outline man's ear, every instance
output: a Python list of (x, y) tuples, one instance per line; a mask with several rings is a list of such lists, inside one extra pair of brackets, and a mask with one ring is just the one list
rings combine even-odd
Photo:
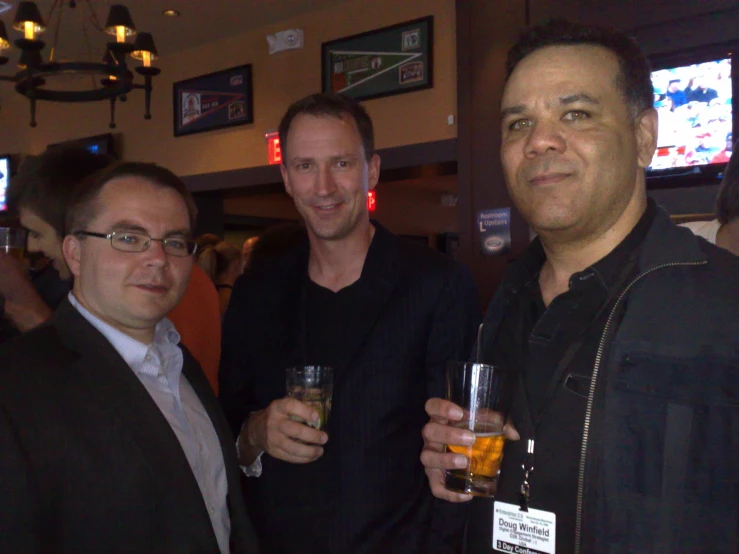
[(375, 153), (371, 158), (368, 163), (368, 189), (370, 190), (374, 189), (377, 184), (379, 180), (380, 173), (381, 159), (379, 155)]
[(62, 242), (62, 252), (68, 267), (73, 276), (79, 277), (80, 273), (81, 245), (81, 240), (77, 237), (73, 235), (67, 235)]
[(280, 165), (280, 169), (286, 193), (290, 196), (293, 197), (291, 186), (289, 181), (289, 177), (287, 169), (283, 162)]
[(643, 169), (647, 168), (651, 163), (657, 146), (658, 128), (658, 112), (653, 108), (649, 108), (637, 116), (635, 123), (635, 130), (639, 167)]

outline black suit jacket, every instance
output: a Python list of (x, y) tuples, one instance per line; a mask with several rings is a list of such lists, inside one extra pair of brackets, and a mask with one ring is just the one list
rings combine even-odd
[[(422, 447), (421, 429), (427, 420), (423, 405), (430, 396), (444, 396), (444, 363), (451, 359), (467, 359), (480, 318), (476, 288), (467, 269), (427, 248), (396, 237), (377, 224), (359, 283), (362, 297), (340, 338), (347, 356), (335, 369), (332, 410), (327, 429), (329, 437), (323, 458), (309, 464), (289, 464), (264, 455), (262, 477), (248, 479), (249, 509), (265, 552), (326, 553), (403, 552), (455, 552), (460, 546), (465, 507), (433, 501), (419, 457)], [(236, 283), (224, 323), (219, 395), (233, 430), (237, 432), (250, 412), (286, 395), (285, 367), (317, 362), (305, 359), (305, 295), (309, 249), (307, 238), (302, 246), (278, 259), (268, 268), (245, 275)]]
[[(5, 553), (215, 553), (219, 550), (202, 495), (178, 439), (150, 395), (113, 346), (65, 299), (49, 323), (21, 336), (0, 348), (0, 552)], [(202, 402), (221, 441), (228, 482), (232, 553), (257, 552), (256, 539), (240, 493), (240, 477), (232, 436), (217, 401), (196, 361), (185, 349), (183, 372)]]

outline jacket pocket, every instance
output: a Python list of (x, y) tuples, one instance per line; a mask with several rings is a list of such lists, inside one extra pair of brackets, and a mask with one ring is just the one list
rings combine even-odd
[(600, 478), (604, 493), (600, 516), (614, 542), (630, 548), (647, 545), (652, 552), (739, 552), (739, 363), (737, 358), (710, 348), (684, 350), (679, 345), (671, 349), (663, 346), (659, 352), (639, 350), (622, 351), (609, 383), (606, 398), (603, 440), (604, 453)]

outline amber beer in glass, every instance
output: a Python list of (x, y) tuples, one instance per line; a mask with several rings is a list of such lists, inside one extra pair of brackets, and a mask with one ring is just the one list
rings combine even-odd
[(26, 244), (26, 233), (25, 229), (19, 228), (0, 227), (0, 253), (7, 254), (19, 260), (23, 260)]
[(467, 468), (446, 471), (446, 488), (453, 491), (477, 496), (494, 497), (497, 489), (498, 476), (502, 459), (504, 443), (504, 427), (513, 395), (513, 381), (509, 372), (500, 367), (476, 363), (449, 362), (447, 366), (446, 383), (447, 387), (446, 398), (462, 408), (464, 415), (462, 420), (455, 425), (459, 428), (468, 429), (475, 434), (476, 440), (472, 446), (447, 445), (450, 451), (465, 455), (470, 462)]

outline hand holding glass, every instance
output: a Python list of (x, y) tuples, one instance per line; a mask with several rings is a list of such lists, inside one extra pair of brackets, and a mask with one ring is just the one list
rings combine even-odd
[(325, 366), (301, 366), (292, 368), (286, 369), (286, 386), (288, 396), (296, 399), (311, 407), (319, 416), (317, 421), (309, 422), (291, 415), (290, 418), (310, 426), (318, 430), (323, 430), (330, 414), (333, 385), (333, 368)]
[(445, 484), (447, 489), (465, 494), (494, 497), (497, 489), (498, 476), (505, 442), (504, 428), (513, 394), (511, 389), (512, 381), (508, 372), (499, 367), (482, 364), (455, 362), (449, 362), (447, 366), (447, 399), (461, 407), (464, 413), (463, 419), (453, 425), (458, 428), (468, 429), (475, 434), (476, 440), (472, 446), (448, 445), (448, 449), (455, 453), (465, 455), (469, 461), (468, 468), (447, 470)]

